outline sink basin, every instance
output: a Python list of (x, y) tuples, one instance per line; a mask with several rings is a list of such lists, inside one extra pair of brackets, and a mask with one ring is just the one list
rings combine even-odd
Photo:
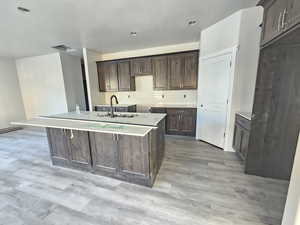
[[(114, 117), (128, 118), (132, 118), (138, 116), (137, 114), (129, 114), (121, 113), (123, 114), (114, 113)], [(98, 112), (97, 117), (111, 117), (111, 113), (103, 114), (99, 114)]]

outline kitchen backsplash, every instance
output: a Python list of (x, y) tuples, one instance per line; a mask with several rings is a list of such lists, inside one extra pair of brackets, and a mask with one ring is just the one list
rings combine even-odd
[(110, 104), (110, 97), (113, 93), (117, 96), (120, 104), (138, 104), (138, 111), (147, 111), (149, 105), (160, 104), (197, 104), (197, 90), (191, 90), (169, 91), (153, 91), (153, 76), (140, 76), (135, 78), (136, 84), (136, 92), (105, 92), (101, 94), (104, 95), (105, 102), (103, 104)]

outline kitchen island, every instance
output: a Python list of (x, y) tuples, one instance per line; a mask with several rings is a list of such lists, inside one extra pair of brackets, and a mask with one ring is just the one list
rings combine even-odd
[(91, 112), (82, 112), (79, 114), (71, 112), (69, 113), (39, 117), (34, 119), (18, 122), (13, 122), (14, 125), (44, 127), (46, 128), (51, 157), (53, 165), (86, 171), (101, 175), (107, 176), (134, 183), (152, 187), (162, 162), (164, 156), (165, 142), (164, 138), (165, 130), (165, 114), (137, 113), (119, 113), (112, 119), (107, 113)]

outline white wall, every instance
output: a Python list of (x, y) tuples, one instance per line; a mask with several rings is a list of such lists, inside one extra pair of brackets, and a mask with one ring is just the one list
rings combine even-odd
[(299, 225), (300, 223), (300, 138), (298, 138), (298, 144), (294, 161), (293, 169), (289, 187), (287, 199), (283, 217), (282, 225)]
[(6, 128), (10, 127), (10, 122), (15, 121), (21, 120), (25, 119), (25, 115), (23, 103), (20, 90), (17, 74), (15, 61), (6, 59), (0, 59), (0, 115), (0, 129)]
[(136, 77), (136, 92), (110, 92), (100, 93), (99, 90), (97, 69), (96, 62), (98, 61), (119, 59), (143, 56), (156, 55), (163, 54), (186, 51), (195, 50), (199, 50), (199, 42), (193, 42), (191, 43), (186, 43), (174, 45), (170, 45), (144, 49), (140, 49), (129, 51), (102, 54), (99, 52), (87, 49), (83, 49), (83, 52), (87, 77), (87, 83), (90, 101), (90, 108), (98, 104), (108, 104), (111, 94), (116, 94), (121, 103), (126, 104), (138, 104), (138, 110), (142, 111), (150, 105), (159, 103), (182, 104), (196, 104), (197, 100), (197, 90), (177, 91), (153, 91), (153, 76), (148, 76)]
[(81, 65), (80, 57), (71, 55), (64, 53), (60, 53), (61, 62), (62, 66), (64, 82), (67, 101), (68, 111), (75, 111), (76, 107), (76, 104), (78, 104), (82, 110), (86, 108), (85, 102), (85, 98), (83, 84), (82, 72)]
[(140, 112), (149, 112), (149, 106), (157, 104), (185, 104), (196, 105), (197, 99), (197, 90), (192, 90), (170, 91), (153, 91), (153, 76), (150, 75), (146, 76), (138, 76), (135, 78), (136, 84), (136, 92), (107, 92), (103, 93), (104, 97), (104, 103), (109, 104), (111, 95), (114, 94), (117, 96), (120, 104), (138, 104), (136, 109)]
[(66, 112), (68, 111), (63, 76), (61, 61), (59, 52), (53, 54), (45, 55), (41, 56), (25, 58), (16, 60), (19, 80), (27, 119), (29, 119), (41, 115), (53, 114)]
[[(259, 51), (261, 30), (259, 26), (262, 22), (263, 16), (263, 7), (253, 7), (248, 9), (244, 9), (239, 11), (210, 27), (203, 31), (201, 34), (200, 58), (204, 58), (212, 55), (216, 55), (229, 50), (234, 51), (238, 46), (238, 51), (234, 55), (235, 58), (233, 59), (234, 67), (232, 71), (232, 85), (231, 96), (229, 100), (229, 105), (230, 107), (228, 111), (227, 127), (224, 150), (229, 151), (233, 151), (232, 144), (234, 128), (235, 114), (239, 111), (252, 113), (252, 109), (255, 89), (255, 85), (257, 73), (257, 68), (259, 56)], [(201, 67), (200, 65), (199, 77), (201, 77)]]

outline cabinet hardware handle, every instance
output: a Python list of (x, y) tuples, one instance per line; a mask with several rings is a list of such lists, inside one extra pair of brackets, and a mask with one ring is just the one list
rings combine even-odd
[(70, 139), (73, 139), (74, 137), (73, 130), (70, 130)]
[(285, 20), (286, 22), (287, 9), (285, 9), (283, 13), (282, 20), (281, 30), (282, 29), (286, 28), (285, 27), (285, 23), (286, 25)]
[(277, 31), (280, 31), (282, 24), (282, 13), (281, 11), (279, 15), (278, 22)]

